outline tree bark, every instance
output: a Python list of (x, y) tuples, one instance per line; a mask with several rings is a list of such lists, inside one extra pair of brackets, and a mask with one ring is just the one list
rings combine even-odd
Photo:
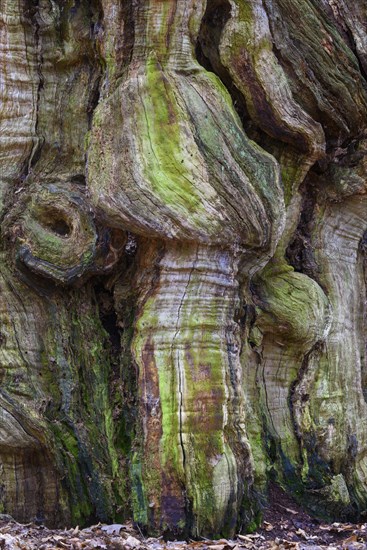
[(364, 0), (351, 3), (328, 0), (79, 0), (0, 0), (0, 203), (1, 225), (0, 306), (0, 509), (25, 522), (32, 519), (52, 525), (133, 518), (147, 532), (178, 536), (228, 536), (257, 527), (270, 484), (276, 482), (316, 515), (330, 519), (358, 518), (367, 508), (366, 302), (367, 168), (366, 154), (367, 86), (367, 11)]

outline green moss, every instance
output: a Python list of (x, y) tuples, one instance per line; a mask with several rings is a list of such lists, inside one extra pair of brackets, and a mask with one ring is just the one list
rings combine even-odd
[(80, 469), (79, 463), (80, 452), (78, 444), (74, 434), (63, 424), (56, 422), (50, 425), (53, 431), (62, 462), (62, 466), (66, 473), (64, 480), (64, 487), (68, 496), (68, 503), (70, 511), (71, 523), (76, 524), (83, 525), (88, 518), (93, 514), (93, 507), (89, 499), (88, 491), (84, 484), (83, 474)]
[[(147, 501), (152, 496), (154, 500), (159, 502), (162, 494), (162, 477), (172, 480), (171, 489), (179, 500), (183, 498), (181, 487), (185, 487), (195, 525), (194, 531), (198, 533), (223, 533), (228, 522), (228, 532), (233, 531), (233, 511), (230, 503), (231, 479), (235, 477), (236, 465), (233, 453), (223, 433), (224, 415), (222, 409), (227, 402), (224, 386), (225, 380), (224, 367), (227, 355), (226, 344), (216, 338), (227, 312), (223, 310), (223, 298), (213, 298), (210, 309), (202, 307), (201, 299), (193, 300), (189, 289), (202, 286), (202, 272), (191, 272), (189, 286), (179, 307), (177, 331), (172, 330), (171, 341), (162, 347), (160, 307), (162, 295), (153, 295), (144, 303), (144, 308), (135, 325), (135, 334), (132, 347), (134, 356), (141, 370), (141, 377), (147, 386), (153, 382), (148, 378), (157, 368), (162, 435), (159, 442), (153, 442), (154, 450), (150, 446), (139, 459), (141, 474), (137, 481), (135, 502), (144, 505), (145, 501), (139, 494), (144, 494)], [(182, 519), (178, 518), (175, 526), (176, 530)], [(147, 358), (147, 350), (151, 350), (152, 356)], [(144, 521), (150, 518), (148, 513), (143, 516)], [(138, 508), (137, 517), (142, 515)], [(181, 410), (181, 391), (183, 401)], [(224, 520), (228, 512), (229, 518)]]
[(85, 133), (84, 138), (84, 148), (85, 152), (87, 152), (89, 148), (91, 139), (91, 131), (89, 130)]
[(248, 0), (236, 0), (236, 5), (238, 6), (239, 12), (239, 17), (240, 21), (251, 23), (254, 21), (253, 4)]
[(300, 171), (302, 168), (302, 164), (299, 159), (299, 155), (292, 160), (284, 163), (284, 161), (280, 163), (281, 169), (281, 177), (284, 188), (284, 192), (285, 206), (288, 207), (295, 191), (295, 185), (298, 186)]
[[(111, 407), (109, 401), (109, 366), (106, 344), (107, 335), (100, 323), (97, 310), (87, 305), (90, 301), (90, 296), (80, 296), (79, 292), (70, 292), (69, 305), (75, 302), (75, 306), (67, 310), (55, 301), (51, 309), (54, 320), (45, 339), (42, 355), (43, 369), (42, 382), (47, 389), (45, 393), (53, 398), (46, 412), (57, 445), (56, 452), (60, 470), (65, 472), (65, 493), (71, 498), (69, 505), (74, 522), (82, 525), (96, 516), (102, 521), (113, 521), (116, 517), (121, 517), (120, 509), (128, 511), (127, 502), (126, 474), (121, 467), (115, 444), (115, 433)], [(62, 409), (62, 422), (54, 420), (59, 417)], [(88, 293), (87, 287), (82, 293)]]
[(148, 525), (148, 504), (146, 498), (146, 493), (143, 482), (142, 465), (138, 453), (134, 453), (131, 462), (131, 474), (132, 496), (132, 503), (134, 519), (139, 524), (146, 526)]
[(282, 330), (277, 332), (286, 334), (287, 343), (297, 342), (299, 348), (294, 348), (294, 355), (306, 353), (323, 334), (329, 314), (329, 306), (328, 301), (324, 293), (317, 283), (303, 274), (294, 272), (293, 268), (284, 263), (275, 261), (270, 262), (259, 278), (258, 291), (262, 301), (261, 309), (269, 315), (264, 315), (258, 323), (262, 332), (268, 332), (281, 322)]
[(254, 520), (250, 522), (249, 522), (246, 527), (245, 532), (250, 534), (256, 532), (260, 525), (261, 525), (261, 521)]
[(147, 92), (142, 97), (142, 110), (140, 123), (142, 130), (140, 135), (144, 136), (143, 149), (143, 156), (145, 164), (144, 171), (154, 193), (161, 199), (163, 203), (184, 216), (190, 216), (201, 213), (204, 215), (205, 211), (193, 180), (187, 154), (181, 132), (182, 124), (187, 115), (179, 109), (175, 92), (170, 81), (155, 58), (151, 56), (147, 61), (146, 66)]
[[(171, 35), (175, 33), (177, 22), (176, 20), (171, 21), (170, 17), (172, 10), (172, 6), (170, 2), (161, 2), (160, 5), (161, 13), (159, 14), (159, 18), (148, 18), (147, 23), (147, 43), (151, 45), (160, 62), (163, 64), (168, 60), (171, 44), (169, 43)], [(155, 24), (158, 19), (159, 21), (159, 25)]]

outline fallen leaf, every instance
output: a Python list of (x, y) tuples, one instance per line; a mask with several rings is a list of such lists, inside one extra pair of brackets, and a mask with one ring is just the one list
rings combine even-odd
[(127, 539), (125, 540), (124, 544), (129, 548), (138, 548), (142, 545), (141, 541), (140, 541), (134, 537), (129, 535)]
[(250, 537), (245, 535), (239, 535), (241, 534), (237, 535), (237, 537), (239, 540), (252, 543), (253, 541)]
[(216, 541), (216, 544), (223, 544), (232, 548), (235, 544), (233, 541), (230, 541), (226, 539), (218, 539), (220, 540)]
[(355, 534), (351, 536), (346, 539), (342, 542), (343, 546), (353, 542), (357, 542), (358, 538)]
[(18, 538), (7, 534), (4, 534), (0, 536), (0, 548), (4, 548), (6, 550), (19, 550), (23, 549)]
[[(107, 550), (107, 545), (101, 541), (99, 540), (89, 540), (88, 542), (88, 546), (85, 548), (95, 548), (99, 550)], [(87, 542), (86, 540), (85, 542)]]
[(101, 530), (107, 534), (110, 535), (115, 535), (113, 534), (119, 535), (120, 532), (125, 526), (121, 524), (113, 524), (109, 525), (105, 525), (101, 527)]
[(307, 539), (308, 541), (309, 537), (305, 531), (303, 529), (299, 528), (296, 532), (296, 535), (303, 537), (306, 541)]
[(280, 504), (277, 504), (277, 506), (283, 509), (289, 513), (293, 515), (298, 515), (298, 512), (289, 508), (286, 507)]

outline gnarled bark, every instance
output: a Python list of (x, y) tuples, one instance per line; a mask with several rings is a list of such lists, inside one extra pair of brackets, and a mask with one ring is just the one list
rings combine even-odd
[(54, 524), (131, 516), (146, 530), (205, 537), (255, 528), (271, 481), (282, 485), (315, 513), (331, 518), (356, 517), (366, 510), (366, 277), (365, 238), (367, 227), (365, 136), (367, 108), (365, 8), (361, 0), (352, 4), (323, 0), (168, 0), (116, 1), (0, 0), (0, 207), (1, 211), (0, 330), (0, 467), (2, 472), (0, 508), (22, 520), (34, 518)]

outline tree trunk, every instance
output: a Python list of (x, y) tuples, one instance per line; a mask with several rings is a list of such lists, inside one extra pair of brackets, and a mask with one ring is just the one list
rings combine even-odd
[(367, 508), (367, 364), (366, 360), (367, 110), (367, 9), (363, 0), (353, 2), (325, 0), (78, 0), (0, 0), (0, 200), (1, 222), (0, 309), (0, 510), (22, 521), (35, 520), (55, 525), (121, 520), (132, 516), (147, 532), (181, 536), (228, 536), (257, 527), (270, 484), (277, 483), (317, 516), (329, 519), (358, 518)]

